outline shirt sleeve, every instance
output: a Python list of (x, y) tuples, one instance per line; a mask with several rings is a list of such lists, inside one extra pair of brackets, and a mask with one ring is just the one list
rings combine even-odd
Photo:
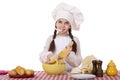
[(50, 54), (54, 54), (50, 51), (48, 51), (50, 44), (52, 40), (52, 36), (49, 36), (44, 47), (43, 51), (41, 52), (40, 53), (39, 58), (42, 63), (45, 63), (47, 60), (47, 56)]
[(79, 39), (75, 37), (74, 39), (77, 44), (77, 52), (76, 53), (72, 51), (70, 53), (68, 57), (67, 56), (65, 60), (70, 66), (75, 67), (76, 67), (80, 65), (82, 61), (82, 59), (80, 47), (80, 43)]

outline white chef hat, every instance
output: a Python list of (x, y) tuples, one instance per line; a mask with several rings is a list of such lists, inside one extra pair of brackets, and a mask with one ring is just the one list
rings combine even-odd
[(53, 11), (52, 14), (54, 20), (56, 21), (61, 18), (67, 19), (70, 23), (71, 24), (71, 28), (74, 30), (79, 30), (80, 26), (80, 25), (83, 21), (83, 16), (81, 12), (80, 13), (79, 9), (73, 6), (69, 5), (65, 3), (60, 3), (60, 5), (59, 3)]

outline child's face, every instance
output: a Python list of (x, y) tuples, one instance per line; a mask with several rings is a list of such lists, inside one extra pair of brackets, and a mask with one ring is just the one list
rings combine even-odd
[(68, 21), (65, 19), (61, 18), (56, 21), (56, 25), (57, 29), (58, 29), (62, 30), (58, 33), (61, 34), (66, 34), (70, 28), (70, 24), (69, 21)]

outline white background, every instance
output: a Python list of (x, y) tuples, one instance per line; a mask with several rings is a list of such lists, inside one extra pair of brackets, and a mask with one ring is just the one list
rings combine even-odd
[(7, 70), (12, 69), (19, 65), (24, 67), (26, 68), (30, 68), (36, 70), (42, 70), (42, 68), (41, 64), (39, 60), (39, 54), (43, 49), (46, 40), (49, 35), (53, 34), (54, 28), (54, 22), (51, 15), (52, 10), (53, 10), (58, 3), (63, 2), (73, 5), (79, 8), (82, 13), (83, 13), (84, 17), (84, 22), (81, 26), (80, 31), (74, 32), (76, 31), (73, 31), (73, 35), (77, 36), (79, 38), (81, 45), (81, 53), (83, 57), (83, 58), (87, 56), (92, 54), (99, 59), (103, 60), (103, 69), (105, 70), (109, 61), (112, 60), (114, 61), (118, 69), (120, 69), (120, 40), (119, 36), (120, 32), (120, 5), (119, 0), (0, 0), (0, 69), (2, 69)]

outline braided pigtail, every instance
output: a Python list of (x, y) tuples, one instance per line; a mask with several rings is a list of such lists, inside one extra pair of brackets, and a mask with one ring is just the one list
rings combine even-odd
[(56, 35), (57, 31), (55, 30), (54, 32), (53, 39), (50, 44), (49, 48), (49, 52), (50, 51), (54, 52), (55, 48), (55, 44), (54, 40), (56, 37)]
[(69, 30), (69, 35), (73, 42), (72, 51), (74, 51), (76, 54), (77, 50), (77, 45), (73, 38), (73, 36), (70, 28)]

